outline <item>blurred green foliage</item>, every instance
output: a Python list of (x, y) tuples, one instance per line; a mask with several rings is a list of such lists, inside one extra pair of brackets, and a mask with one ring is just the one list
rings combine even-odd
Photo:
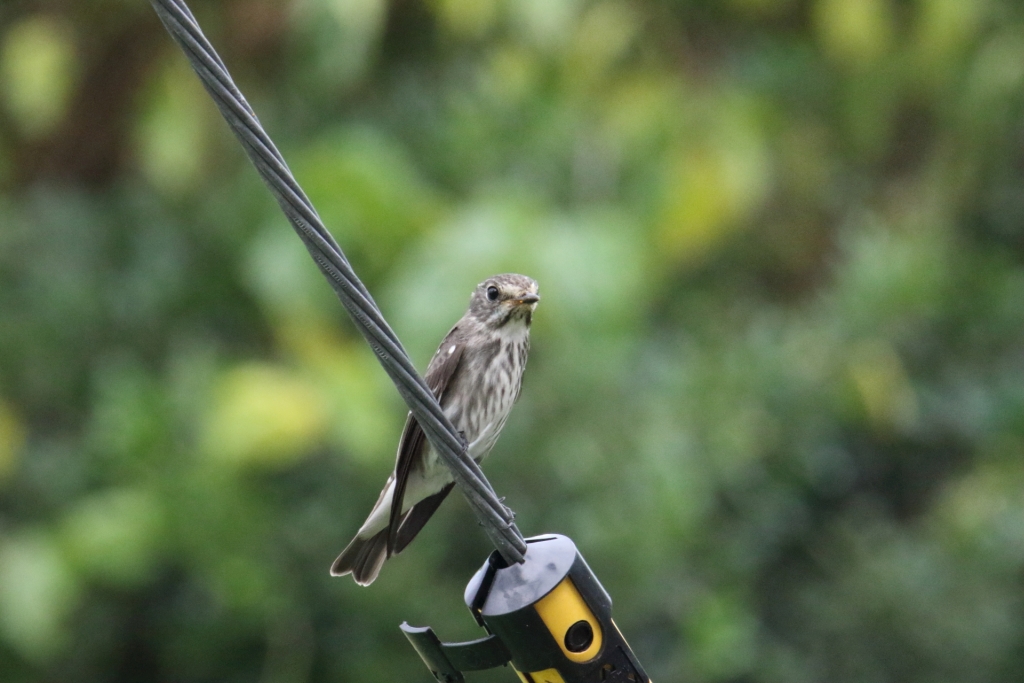
[[(614, 598), (616, 619), (654, 680), (745, 683), (1021, 681), (1024, 670), (1024, 7), (1009, 0), (424, 0), (193, 0), (193, 10), (421, 368), (479, 280), (507, 269), (535, 276), (543, 292), (523, 396), (487, 468), (527, 534), (557, 531), (572, 536)], [(17, 0), (0, 4), (0, 679), (3, 683), (430, 680), (396, 626), (405, 619), (457, 640), (478, 635), (461, 602), (463, 586), (490, 549), (458, 495), (369, 590), (327, 576), (329, 563), (359, 525), (391, 467), (404, 408), (146, 2)], [(514, 681), (509, 670), (474, 675), (476, 681)]]

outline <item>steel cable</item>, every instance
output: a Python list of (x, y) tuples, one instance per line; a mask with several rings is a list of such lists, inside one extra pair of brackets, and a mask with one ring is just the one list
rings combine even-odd
[(465, 441), (446, 416), (372, 298), (290, 171), (284, 159), (262, 127), (252, 109), (234, 83), (224, 64), (205, 36), (183, 0), (150, 0), (164, 26), (178, 44), (312, 257), (375, 354), (431, 443), (451, 470), (458, 486), (466, 497), (491, 541), (507, 562), (521, 563), (527, 546), (514, 522), (514, 515), (498, 498), (477, 464), (467, 453)]

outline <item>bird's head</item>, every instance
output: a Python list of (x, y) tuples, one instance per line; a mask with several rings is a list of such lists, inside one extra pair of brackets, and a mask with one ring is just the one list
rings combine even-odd
[(540, 299), (537, 283), (532, 278), (517, 274), (503, 274), (490, 277), (476, 287), (470, 299), (470, 314), (484, 325), (497, 329), (503, 327), (511, 322), (521, 322), (527, 326), (531, 323), (532, 313)]

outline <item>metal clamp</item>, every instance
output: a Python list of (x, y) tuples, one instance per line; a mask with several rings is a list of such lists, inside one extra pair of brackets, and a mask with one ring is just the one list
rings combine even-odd
[(463, 672), (491, 668), (510, 663), (524, 683), (649, 683), (649, 679), (610, 616), (612, 601), (570, 539), (559, 534), (528, 538), (524, 563), (510, 565), (495, 551), (466, 586), (465, 602), (477, 621), (490, 635), (479, 640), (463, 643), (442, 643), (429, 627), (418, 628), (403, 624), (401, 628), (437, 680), (446, 683), (463, 683)]

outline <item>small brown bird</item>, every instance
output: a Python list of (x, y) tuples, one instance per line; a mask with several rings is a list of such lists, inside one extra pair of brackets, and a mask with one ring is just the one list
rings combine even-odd
[[(469, 455), (479, 463), (493, 447), (518, 396), (529, 350), (529, 335), (533, 312), (539, 299), (537, 282), (519, 274), (501, 274), (487, 279), (474, 289), (467, 312), (447, 334), (429, 364), (425, 378), (447, 417), (466, 439)], [(405, 549), (454, 487), (452, 474), (425, 437), (419, 425), (410, 412), (399, 443), (395, 468), (367, 519), (331, 567), (332, 576), (352, 575), (357, 584), (368, 585), (375, 580), (386, 558)]]

